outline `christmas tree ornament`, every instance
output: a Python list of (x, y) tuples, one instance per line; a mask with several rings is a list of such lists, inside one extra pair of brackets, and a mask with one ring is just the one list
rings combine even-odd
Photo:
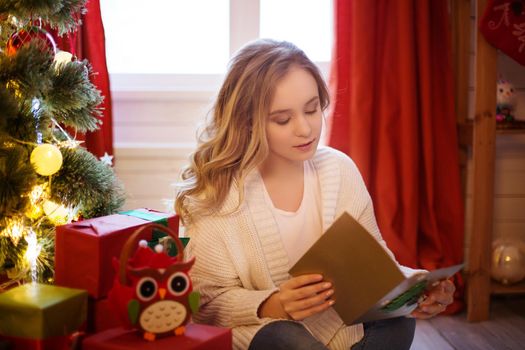
[(50, 144), (41, 144), (36, 147), (32, 152), (30, 158), (31, 163), (35, 166), (35, 169), (38, 174), (44, 176), (49, 176), (57, 172), (61, 168), (63, 160), (62, 154), (59, 149), (59, 148), (54, 145)]
[(99, 157), (100, 161), (110, 167), (113, 165), (113, 156), (108, 154), (106, 151), (103, 156)]
[(492, 278), (504, 284), (512, 284), (520, 281), (525, 278), (525, 243), (515, 239), (508, 238), (504, 239), (500, 239), (493, 242), (491, 274)]
[(46, 200), (43, 204), (43, 210), (46, 215), (53, 223), (57, 225), (61, 225), (66, 224), (69, 220), (69, 210), (65, 207), (50, 200)]
[(6, 52), (8, 56), (14, 56), (19, 50), (23, 45), (30, 43), (37, 43), (38, 47), (43, 51), (48, 51), (54, 57), (56, 53), (56, 44), (52, 36), (46, 31), (38, 26), (30, 25), (15, 32), (9, 39), (6, 46)]
[[(138, 328), (144, 332), (144, 340), (152, 341), (159, 337), (170, 335), (181, 335), (185, 333), (185, 325), (189, 322), (191, 314), (198, 310), (200, 295), (192, 290), (192, 284), (188, 273), (194, 263), (195, 257), (188, 261), (184, 261), (183, 244), (176, 234), (170, 229), (162, 225), (156, 224), (149, 224), (138, 229), (129, 237), (120, 254), (120, 260), (114, 259), (114, 266), (117, 273), (113, 287), (108, 297), (119, 312), (121, 318), (125, 325), (131, 328)], [(154, 250), (149, 248), (146, 241), (141, 241), (132, 258), (131, 253), (135, 249), (137, 237), (146, 229), (152, 229), (162, 231), (172, 237), (177, 246), (178, 255), (174, 257), (169, 256), (159, 244)]]
[(73, 55), (66, 51), (60, 50), (55, 54), (54, 59), (54, 61), (57, 66), (62, 64), (66, 64), (73, 61)]

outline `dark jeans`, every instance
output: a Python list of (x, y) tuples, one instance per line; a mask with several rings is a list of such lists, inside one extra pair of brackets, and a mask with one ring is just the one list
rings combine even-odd
[(357, 343), (350, 348), (353, 350), (390, 349), (395, 350), (410, 349), (414, 337), (416, 322), (414, 318), (400, 317), (396, 318), (375, 321), (364, 323), (364, 337)]
[[(312, 336), (305, 327), (300, 324), (289, 321), (277, 321), (269, 324), (260, 329), (253, 338), (248, 350), (325, 350), (328, 348)], [(403, 317), (370, 322), (364, 324), (364, 337), (357, 343), (352, 346), (350, 350), (377, 350), (381, 349), (396, 350), (409, 349), (413, 340), (415, 329), (415, 319)]]

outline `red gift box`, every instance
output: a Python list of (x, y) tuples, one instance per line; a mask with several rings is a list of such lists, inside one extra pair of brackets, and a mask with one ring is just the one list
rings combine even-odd
[(116, 312), (114, 307), (108, 299), (103, 299), (97, 300), (89, 297), (88, 305), (87, 333), (96, 333), (121, 326), (122, 324)]
[(82, 346), (82, 350), (131, 350), (129, 349), (144, 350), (173, 349), (182, 350), (232, 350), (232, 337), (230, 329), (197, 324), (187, 324), (185, 335), (164, 337), (151, 342), (144, 340), (139, 332), (122, 328), (116, 328), (90, 336), (84, 339)]
[[(165, 223), (178, 234), (178, 215), (165, 213), (147, 209), (139, 209), (128, 212), (90, 219), (57, 227), (55, 240), (55, 284), (62, 286), (87, 290), (90, 296), (96, 299), (105, 298), (112, 286), (115, 272), (112, 261), (113, 257), (119, 257), (122, 247), (130, 235), (141, 226), (152, 222)], [(140, 239), (151, 240), (153, 230), (146, 230), (141, 234)]]

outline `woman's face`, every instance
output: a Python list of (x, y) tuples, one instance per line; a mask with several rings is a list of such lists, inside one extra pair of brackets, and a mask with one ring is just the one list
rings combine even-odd
[(292, 66), (288, 73), (280, 80), (276, 86), (273, 99), (270, 105), (270, 112), (267, 118), (266, 125), (267, 140), (269, 147), (269, 154), (266, 162), (300, 162), (312, 158), (316, 151), (320, 138), (322, 126), (322, 112), (319, 99), (318, 87), (315, 79), (309, 72), (301, 68)]

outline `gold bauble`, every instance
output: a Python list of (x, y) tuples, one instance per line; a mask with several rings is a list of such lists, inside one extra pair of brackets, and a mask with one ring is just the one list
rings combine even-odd
[(63, 159), (62, 155), (58, 147), (54, 145), (50, 144), (40, 144), (32, 151), (30, 159), (31, 163), (35, 166), (35, 169), (37, 173), (43, 176), (47, 176), (51, 175), (55, 173), (61, 168)]
[(44, 212), (52, 222), (56, 225), (62, 225), (68, 222), (69, 216), (69, 212), (67, 208), (50, 200), (46, 200), (43, 204), (43, 208)]
[(73, 58), (73, 56), (70, 52), (60, 50), (55, 54), (54, 61), (57, 66), (69, 63), (70, 62), (72, 62)]

